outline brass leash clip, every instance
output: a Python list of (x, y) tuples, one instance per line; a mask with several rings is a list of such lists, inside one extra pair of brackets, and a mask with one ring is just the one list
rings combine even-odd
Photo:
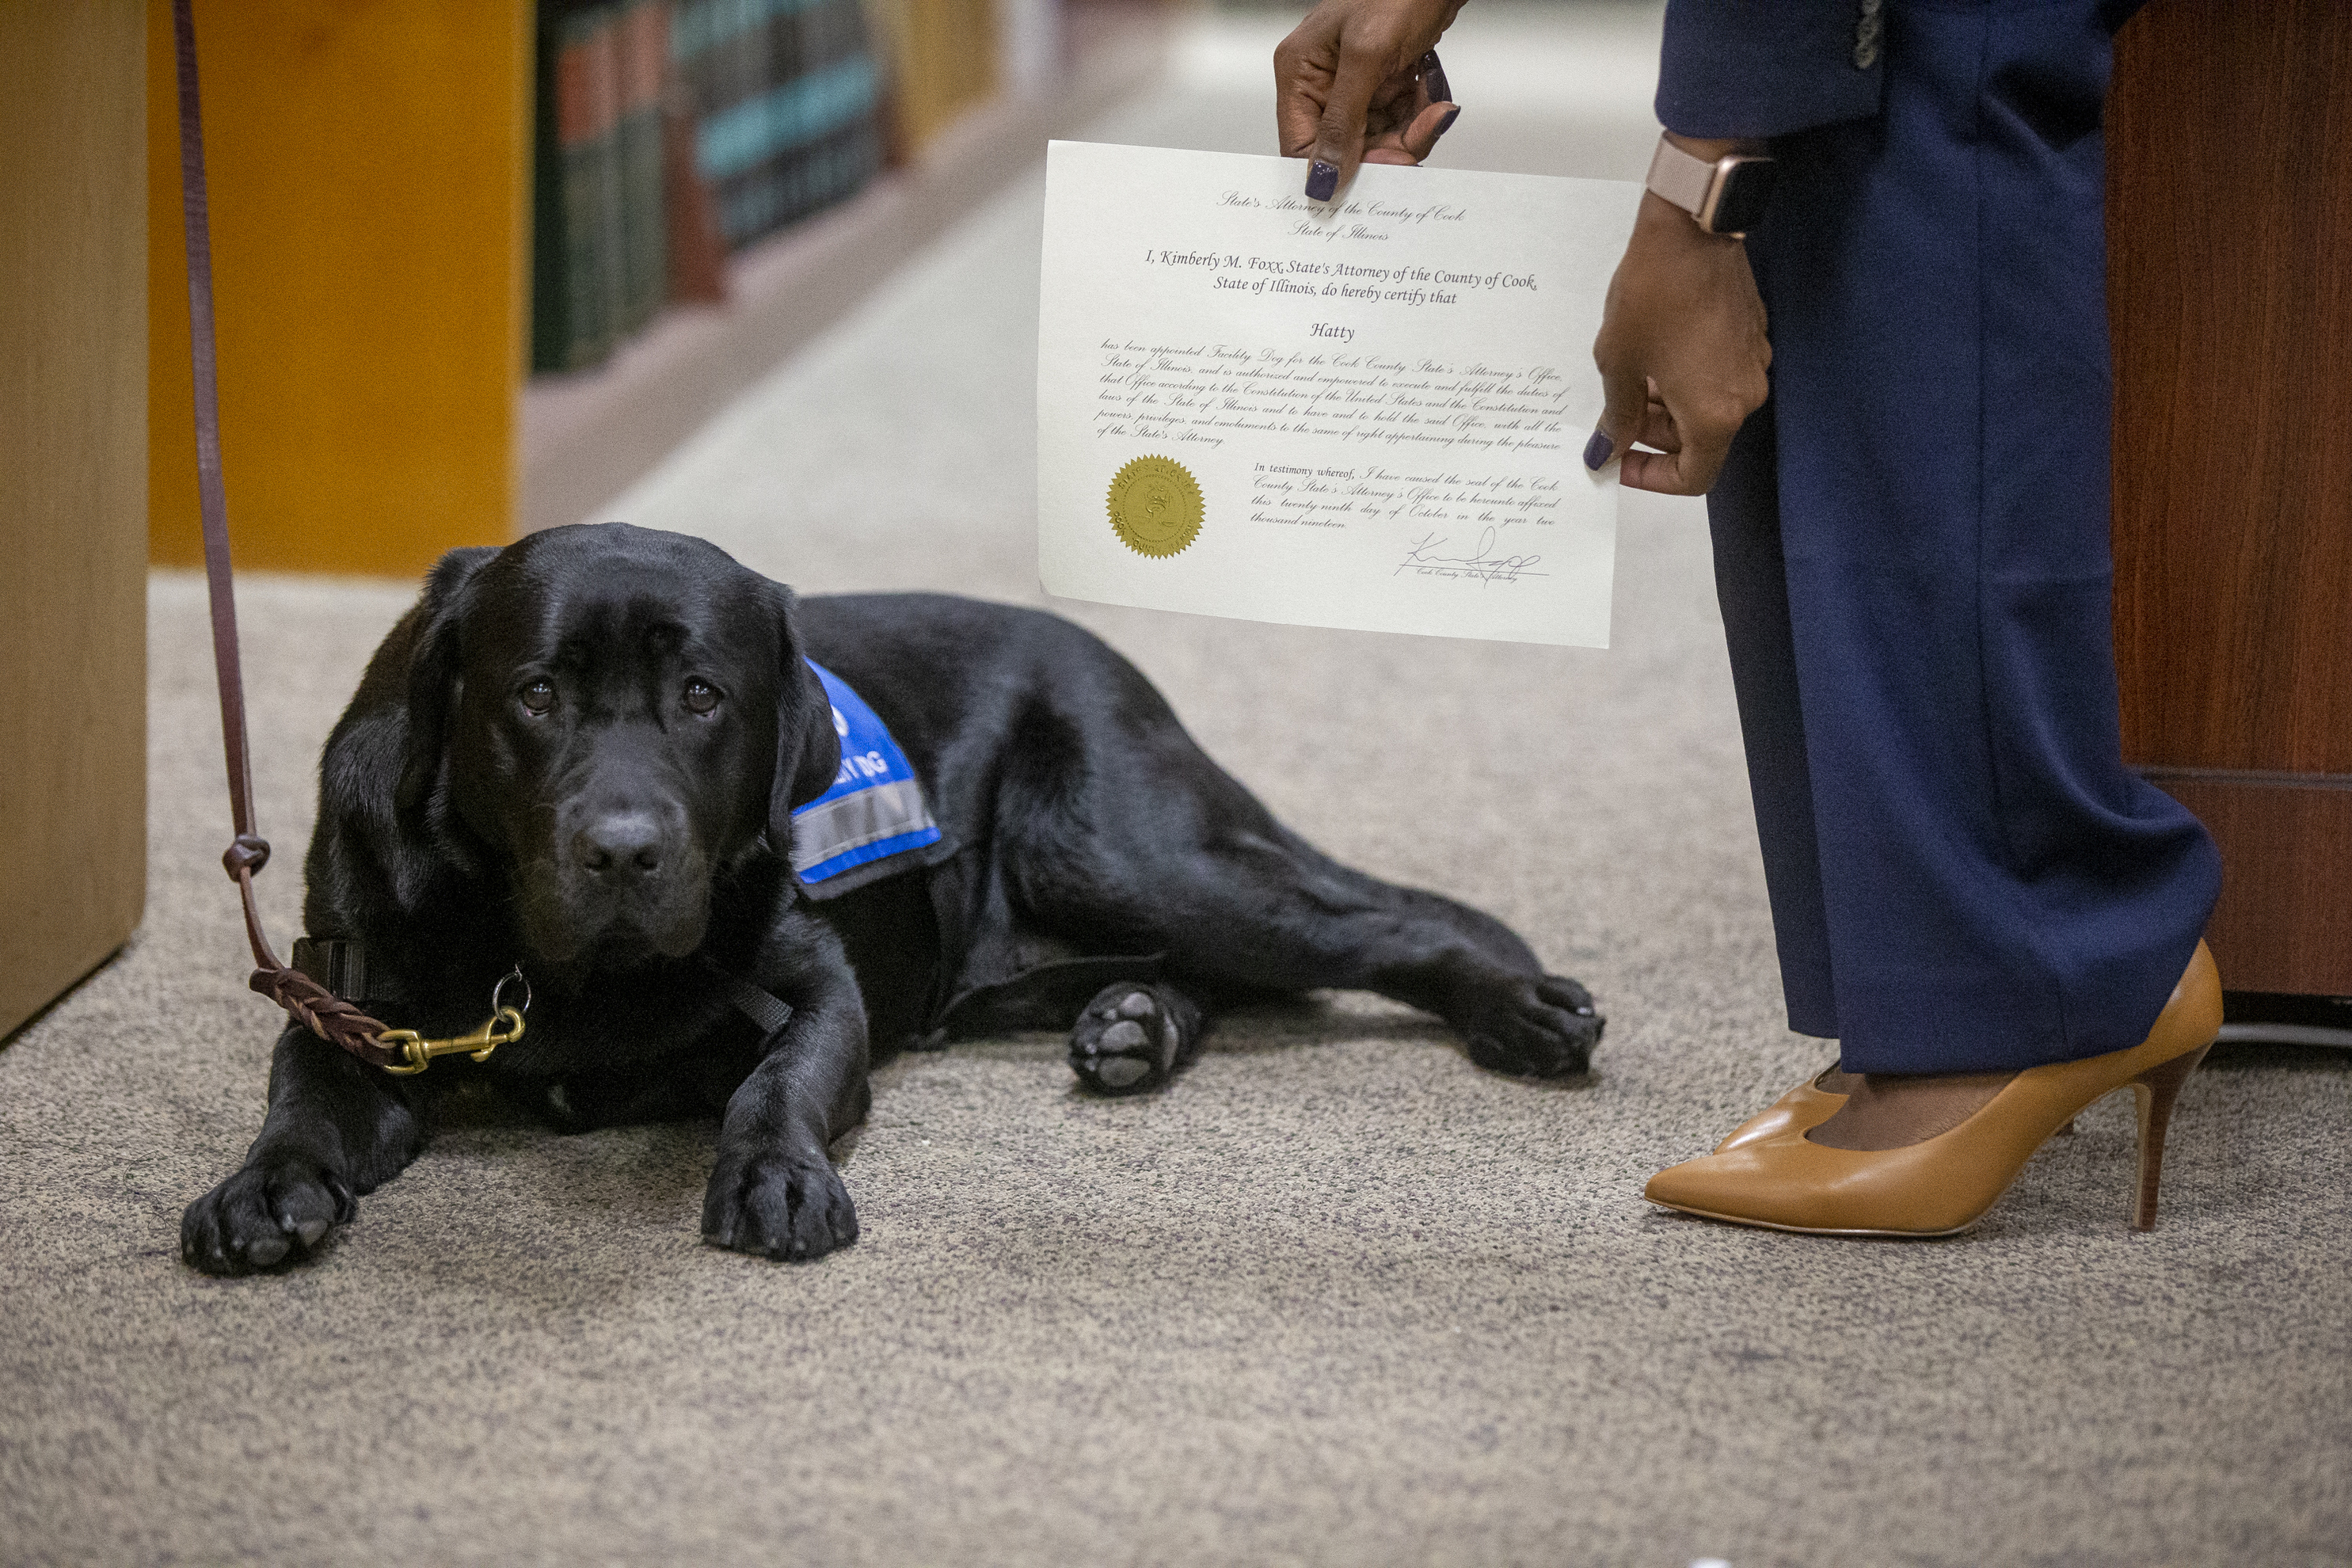
[(498, 1047), (522, 1037), (525, 1027), (523, 1015), (513, 1007), (501, 1007), (491, 1018), (465, 1036), (429, 1041), (412, 1030), (387, 1030), (378, 1038), (384, 1047), (401, 1052), (405, 1065), (387, 1065), (383, 1070), (404, 1077), (423, 1072), (435, 1057), (462, 1053), (470, 1055), (476, 1062), (486, 1060)]
[[(518, 965), (493, 988), (493, 1016), (466, 1035), (440, 1040), (427, 1040), (413, 1030), (386, 1030), (378, 1038), (381, 1045), (402, 1055), (402, 1065), (386, 1065), (383, 1070), (396, 1076), (410, 1076), (424, 1072), (434, 1058), (464, 1053), (478, 1062), (487, 1060), (497, 1047), (520, 1038), (525, 1031), (524, 1015), (531, 1002), (531, 989)], [(520, 983), (523, 992), (520, 1007), (506, 1005), (502, 997), (509, 984)]]

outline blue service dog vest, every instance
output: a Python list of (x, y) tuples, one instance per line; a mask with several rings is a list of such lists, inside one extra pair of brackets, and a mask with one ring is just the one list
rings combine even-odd
[(825, 793), (793, 812), (792, 867), (798, 880), (813, 897), (824, 899), (934, 858), (915, 853), (942, 843), (942, 833), (929, 810), (921, 786), (905, 755), (880, 718), (845, 682), (813, 660), (807, 661), (827, 692), (841, 752), (840, 770)]

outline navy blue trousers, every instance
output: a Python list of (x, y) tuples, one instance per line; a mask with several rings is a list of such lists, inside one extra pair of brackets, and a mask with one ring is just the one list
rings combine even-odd
[(1743, 429), (1709, 504), (1717, 572), (1791, 1028), (1839, 1040), (1846, 1070), (1905, 1073), (2001, 1070), (2104, 1053), (2140, 1042), (2189, 959), (2220, 889), (2219, 855), (2193, 816), (2122, 764), (2112, 635), (2109, 492), (2111, 384), (2105, 317), (2102, 116), (2116, 5), (2089, 0), (1893, 3), (1883, 114), (1782, 139), (1780, 186), (1748, 249), (1770, 319), (1772, 396)]

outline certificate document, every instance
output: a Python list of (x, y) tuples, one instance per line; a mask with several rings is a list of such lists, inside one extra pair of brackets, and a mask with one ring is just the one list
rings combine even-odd
[(1313, 626), (1607, 647), (1615, 541), (1617, 472), (1590, 473), (1580, 456), (1603, 405), (1591, 352), (1607, 284), (1631, 230), (1641, 190), (1632, 184), (1366, 164), (1338, 204), (1307, 202), (1298, 160), (1059, 142), (1049, 146), (1041, 289), (1038, 393), (1041, 581), (1050, 594), (1095, 601)]

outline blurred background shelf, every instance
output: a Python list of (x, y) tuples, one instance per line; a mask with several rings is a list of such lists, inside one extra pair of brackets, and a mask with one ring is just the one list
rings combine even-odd
[(894, 266), (1033, 165), (1048, 138), (1068, 135), (1152, 79), (1166, 51), (1173, 12), (1170, 6), (1138, 5), (1076, 6), (1068, 66), (1045, 75), (1036, 92), (1004, 91), (968, 100), (950, 117), (934, 106), (910, 117), (912, 146), (898, 167), (885, 169), (855, 195), (733, 254), (727, 262), (724, 304), (680, 303), (591, 373), (536, 377), (522, 395), (520, 531), (588, 519), (731, 399), (842, 315)]
[[(239, 567), (414, 576), (446, 549), (588, 517), (726, 402), (845, 311), (906, 255), (1032, 164), (1048, 136), (1067, 133), (1156, 73), (1174, 9), (1148, 0), (383, 0), (358, 8), (306, 0), (201, 0), (196, 8), (212, 195), (225, 460)], [(147, 140), (150, 557), (160, 564), (199, 561), (168, 0), (147, 0)]]

